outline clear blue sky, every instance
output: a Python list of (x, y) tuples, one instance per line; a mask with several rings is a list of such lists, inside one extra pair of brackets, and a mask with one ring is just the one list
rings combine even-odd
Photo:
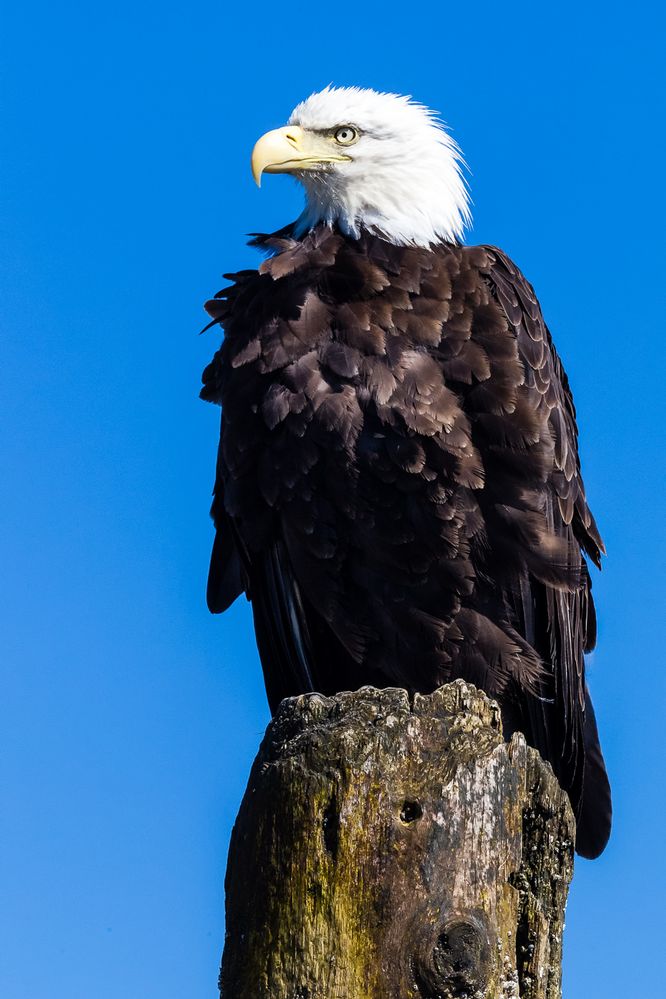
[(300, 193), (289, 179), (270, 176), (259, 193), (247, 168), (251, 145), (263, 131), (281, 124), (295, 102), (331, 81), (410, 93), (444, 113), (468, 158), (475, 209), (474, 241), (499, 243), (534, 282), (571, 379), (577, 401), (587, 490), (610, 551), (601, 576), (595, 575), (601, 638), (589, 669), (615, 792), (616, 832), (604, 857), (595, 863), (578, 862), (567, 918), (565, 998), (586, 999), (659, 995), (664, 977), (651, 964), (663, 942), (664, 744), (663, 466), (664, 304), (663, 105), (658, 74), (663, 34), (655, 6), (563, 2), (545, 12), (536, 3), (294, 4), (34, 3), (27, 1), (6, 14), (2, 32), (6, 74), (3, 144), (1, 435), (2, 626), (3, 950), (0, 990), (6, 999), (203, 999), (214, 997), (223, 933), (223, 877), (228, 837), (252, 760), (268, 718), (247, 604), (239, 602), (224, 619), (209, 617), (203, 601), (211, 532), (208, 514), (220, 413), (197, 400), (200, 373), (218, 343), (218, 330), (199, 337), (203, 300), (221, 286), (221, 273), (258, 262), (243, 234), (278, 227), (299, 211)]

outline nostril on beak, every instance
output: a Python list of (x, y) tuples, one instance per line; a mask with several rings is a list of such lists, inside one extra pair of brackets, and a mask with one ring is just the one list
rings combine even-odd
[(297, 146), (298, 144), (298, 137), (297, 133), (289, 131), (285, 135), (285, 137), (292, 145)]

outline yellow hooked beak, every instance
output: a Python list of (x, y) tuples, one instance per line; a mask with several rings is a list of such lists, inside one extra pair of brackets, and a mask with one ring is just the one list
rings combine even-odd
[(251, 166), (254, 179), (260, 188), (262, 173), (286, 173), (297, 171), (317, 169), (323, 163), (350, 161), (351, 157), (345, 155), (336, 150), (334, 138), (307, 131), (298, 126), (286, 126), (268, 132), (261, 137), (254, 146), (251, 158)]

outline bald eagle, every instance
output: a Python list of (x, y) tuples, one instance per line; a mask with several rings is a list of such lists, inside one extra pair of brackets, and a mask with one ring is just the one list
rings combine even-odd
[(306, 189), (305, 211), (292, 225), (252, 240), (267, 256), (259, 268), (225, 276), (233, 282), (205, 305), (210, 316), (225, 329), (223, 344), (204, 372), (202, 398), (222, 405), (221, 436), (212, 514), (216, 529), (206, 598), (212, 613), (222, 612), (244, 591), (252, 603), (256, 635), (271, 710), (286, 696), (315, 690), (327, 694), (368, 684), (428, 692), (457, 677), (474, 683), (500, 702), (506, 737), (518, 729), (552, 766), (570, 797), (577, 819), (577, 851), (590, 858), (602, 852), (610, 833), (610, 792), (585, 675), (584, 655), (595, 644), (595, 615), (586, 556), (598, 566), (604, 547), (586, 499), (580, 471), (575, 412), (569, 385), (532, 287), (508, 257), (496, 247), (462, 244), (470, 208), (459, 149), (436, 115), (410, 98), (354, 88), (328, 88), (297, 105), (287, 124), (260, 137), (251, 156), (257, 184), (264, 173), (291, 173)]

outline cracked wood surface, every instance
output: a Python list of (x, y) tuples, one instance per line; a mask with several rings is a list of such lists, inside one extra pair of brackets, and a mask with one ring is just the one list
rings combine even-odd
[(227, 930), (220, 980), (222, 999), (560, 999), (563, 911), (573, 867), (574, 820), (567, 797), (549, 767), (519, 734), (504, 743), (497, 706), (473, 687), (458, 680), (427, 696), (415, 695), (411, 702), (405, 690), (367, 688), (329, 698), (313, 694), (285, 700), (270, 724), (254, 765), (232, 836), (226, 882)]

